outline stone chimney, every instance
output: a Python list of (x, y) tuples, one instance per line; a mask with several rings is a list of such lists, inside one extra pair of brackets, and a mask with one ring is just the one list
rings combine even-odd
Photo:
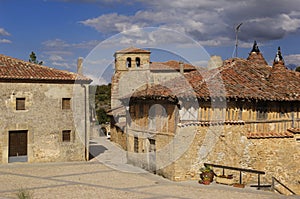
[(79, 57), (77, 61), (77, 74), (82, 75), (83, 75), (83, 68), (82, 64), (83, 62), (83, 58), (81, 57)]
[(208, 69), (212, 69), (217, 68), (223, 65), (223, 61), (221, 57), (219, 56), (214, 55), (212, 56), (211, 56), (209, 61), (208, 62)]
[(181, 61), (179, 61), (179, 65), (180, 73), (183, 74), (184, 74), (184, 63)]

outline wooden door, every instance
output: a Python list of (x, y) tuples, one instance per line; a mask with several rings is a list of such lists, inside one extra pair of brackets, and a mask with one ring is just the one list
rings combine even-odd
[(27, 130), (23, 130), (19, 131), (9, 131), (9, 157), (18, 156), (27, 156)]

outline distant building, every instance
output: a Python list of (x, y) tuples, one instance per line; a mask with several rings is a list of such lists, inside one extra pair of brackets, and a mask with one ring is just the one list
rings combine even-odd
[[(125, 62), (120, 62), (116, 55), (116, 72), (113, 79), (115, 96), (111, 100), (118, 100), (123, 103), (118, 104), (119, 110), (124, 107), (122, 114), (127, 117), (122, 121), (123, 130), (112, 132), (111, 139), (119, 144), (128, 151), (128, 162), (146, 169), (176, 181), (198, 178), (199, 169), (205, 163), (260, 170), (267, 172), (262, 178), (263, 183), (270, 183), (273, 176), (281, 180), (292, 189), (300, 193), (299, 177), (300, 153), (300, 74), (286, 68), (279, 48), (272, 67), (268, 65), (255, 43), (247, 59), (234, 58), (223, 61), (222, 65), (210, 70), (193, 67), (194, 69), (187, 72), (181, 73), (179, 67), (175, 68), (177, 76), (175, 74), (163, 81), (164, 67), (161, 68), (159, 76), (161, 81), (146, 81), (142, 84), (137, 82), (144, 76), (142, 71), (135, 70), (133, 73), (136, 78), (128, 79), (127, 88), (128, 92), (122, 93), (121, 86), (126, 86), (118, 84), (124, 74), (118, 70), (120, 64), (125, 67)], [(149, 67), (148, 76), (155, 78), (151, 68), (151, 63), (148, 57), (139, 68)], [(244, 182), (248, 183), (256, 180), (257, 176), (243, 172)], [(134, 49), (128, 57), (139, 56)], [(157, 63), (157, 65), (165, 66), (166, 63)], [(125, 73), (130, 73), (131, 69), (127, 69)], [(127, 54), (121, 56), (126, 60)], [(147, 56), (151, 54), (147, 51)]]
[(84, 160), (88, 158), (89, 119), (88, 96), (88, 84), (92, 81), (81, 75), (51, 68), (23, 61), (0, 54), (0, 108), (1, 112), (0, 119), (0, 163), (17, 162), (39, 162), (62, 161), (73, 161)]

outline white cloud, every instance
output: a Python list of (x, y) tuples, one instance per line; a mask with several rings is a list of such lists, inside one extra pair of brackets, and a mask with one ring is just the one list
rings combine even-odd
[[(241, 40), (247, 43), (256, 39), (262, 42), (282, 38), (288, 34), (299, 31), (300, 27), (300, 0), (275, 0), (271, 1), (249, 0), (242, 0), (238, 1), (232, 0), (220, 0), (216, 1), (206, 0), (188, 0), (184, 1), (180, 0), (173, 0), (171, 4), (169, 0), (153, 0), (142, 2), (146, 5), (144, 10), (138, 11), (132, 15), (124, 15), (116, 13), (104, 14), (97, 17), (84, 20), (80, 22), (85, 25), (93, 28), (100, 32), (107, 34), (112, 34), (132, 29), (147, 27), (163, 27), (178, 31), (191, 37), (203, 44), (209, 46), (222, 46), (234, 43), (235, 36), (234, 27), (241, 22), (244, 22), (239, 35)], [(122, 40), (124, 44), (132, 43), (137, 38), (133, 37)], [(173, 39), (162, 35), (161, 38), (166, 38), (165, 43), (169, 42)], [(146, 42), (139, 38), (140, 43)]]
[(55, 61), (50, 63), (54, 66), (57, 66), (69, 69), (73, 68), (74, 67), (70, 64), (65, 62), (59, 62)]
[(101, 41), (93, 40), (89, 41), (85, 41), (78, 43), (69, 43), (61, 39), (55, 39), (53, 40), (48, 40), (42, 43), (43, 46), (48, 49), (57, 49), (55, 50), (62, 49), (74, 48), (85, 49), (91, 49), (95, 47)]
[(66, 43), (66, 42), (60, 39), (56, 39), (52, 40), (48, 40), (42, 43), (46, 48), (51, 48), (60, 49), (68, 47), (70, 47), (70, 44)]
[(55, 54), (53, 54), (49, 56), (51, 57), (47, 58), (51, 61), (56, 62), (61, 61), (65, 61), (63, 57), (59, 55)]
[(13, 42), (7, 39), (0, 39), (0, 43), (5, 43), (8, 44)]
[(296, 66), (300, 66), (300, 54), (294, 54), (290, 55), (286, 55), (285, 54), (284, 59), (286, 63), (287, 64), (295, 64)]
[(0, 28), (0, 35), (3, 36), (10, 36), (10, 32), (9, 34), (4, 28)]

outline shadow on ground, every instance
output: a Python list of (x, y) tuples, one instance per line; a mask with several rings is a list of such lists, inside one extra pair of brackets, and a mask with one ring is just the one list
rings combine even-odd
[(104, 153), (107, 149), (107, 148), (101, 145), (93, 145), (95, 146), (90, 146), (89, 151), (90, 152), (89, 155), (89, 160), (90, 160), (98, 156), (102, 153)]

